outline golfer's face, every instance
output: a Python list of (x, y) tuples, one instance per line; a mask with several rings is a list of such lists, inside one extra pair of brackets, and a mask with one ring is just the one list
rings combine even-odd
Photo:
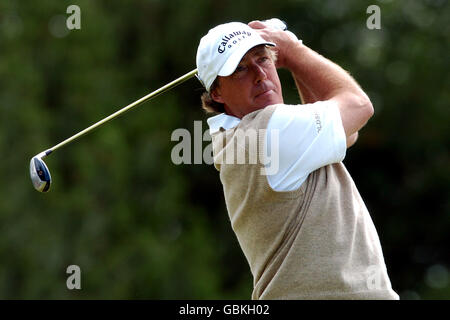
[(257, 46), (249, 51), (242, 59), (233, 74), (227, 77), (219, 77), (219, 85), (213, 98), (218, 101), (225, 104), (227, 112), (232, 114), (240, 118), (249, 113), (267, 106), (283, 102), (281, 86), (274, 62), (271, 58), (269, 50), (263, 46)]

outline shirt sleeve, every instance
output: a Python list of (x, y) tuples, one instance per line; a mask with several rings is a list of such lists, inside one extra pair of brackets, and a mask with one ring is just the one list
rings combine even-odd
[[(346, 153), (346, 138), (338, 106), (330, 101), (320, 101), (311, 104), (301, 105), (281, 105), (277, 106), (269, 121), (266, 136), (266, 155), (278, 161), (278, 169), (272, 174), (267, 175), (268, 182), (275, 191), (291, 191), (300, 187), (310, 173), (321, 167), (342, 161)], [(277, 148), (278, 150), (278, 157), (273, 156)], [(273, 134), (274, 130), (279, 134)]]

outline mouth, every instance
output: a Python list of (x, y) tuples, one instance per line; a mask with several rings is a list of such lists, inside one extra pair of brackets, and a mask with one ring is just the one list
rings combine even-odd
[(272, 89), (267, 89), (269, 90), (266, 90), (256, 95), (255, 94), (255, 98), (260, 98), (269, 96), (273, 91)]

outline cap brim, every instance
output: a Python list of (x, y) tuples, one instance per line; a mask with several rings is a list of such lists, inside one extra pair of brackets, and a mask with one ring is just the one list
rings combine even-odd
[(258, 39), (258, 41), (250, 42), (243, 46), (237, 49), (227, 60), (218, 73), (218, 76), (223, 76), (223, 77), (231, 75), (235, 70), (246, 53), (253, 48), (259, 45), (263, 45), (276, 46), (275, 43), (270, 42), (262, 41)]

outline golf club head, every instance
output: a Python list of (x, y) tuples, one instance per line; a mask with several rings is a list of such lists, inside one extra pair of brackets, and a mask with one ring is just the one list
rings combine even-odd
[(46, 154), (42, 153), (31, 159), (30, 164), (30, 176), (34, 187), (37, 191), (41, 192), (45, 192), (49, 191), (51, 183), (51, 176), (47, 166), (42, 159)]

